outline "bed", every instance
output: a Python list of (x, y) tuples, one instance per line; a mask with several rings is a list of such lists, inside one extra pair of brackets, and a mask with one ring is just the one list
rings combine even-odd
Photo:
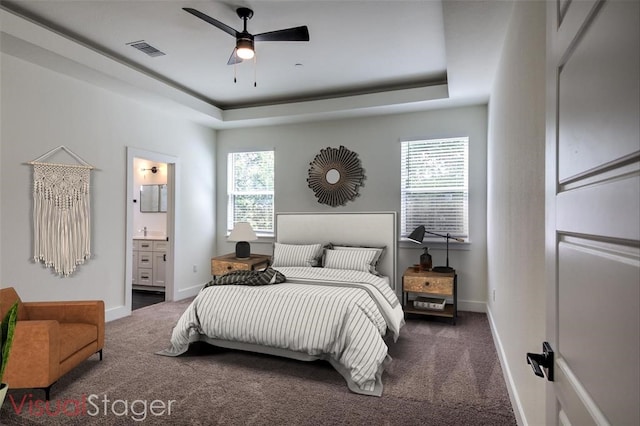
[(390, 361), (387, 343), (398, 338), (404, 319), (396, 288), (396, 265), (397, 229), (395, 212), (373, 212), (366, 213), (276, 213), (276, 236), (270, 278), (276, 270), (285, 282), (262, 285), (222, 285), (218, 282), (205, 286), (181, 316), (173, 330), (170, 347), (157, 353), (161, 355), (177, 356), (187, 351), (190, 343), (200, 340), (221, 347), (256, 352), (308, 361), (322, 359), (328, 361), (345, 379), (350, 390), (363, 395), (382, 396), (382, 373)]

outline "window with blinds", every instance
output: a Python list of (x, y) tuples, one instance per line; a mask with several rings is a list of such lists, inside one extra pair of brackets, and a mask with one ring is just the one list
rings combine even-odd
[(458, 138), (406, 141), (401, 141), (401, 236), (408, 236), (417, 226), (424, 225), (426, 230), (442, 234), (450, 233), (453, 237), (468, 238), (468, 137)]
[(255, 152), (238, 152), (228, 154), (228, 204), (227, 225), (228, 231), (232, 230), (236, 222), (248, 221), (257, 234), (273, 234), (274, 230), (274, 151), (257, 151)]

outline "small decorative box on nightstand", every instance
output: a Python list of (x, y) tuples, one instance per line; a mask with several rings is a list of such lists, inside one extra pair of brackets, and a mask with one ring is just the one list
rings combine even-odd
[(419, 296), (413, 302), (414, 308), (419, 309), (434, 310), (439, 311), (443, 311), (446, 305), (446, 299), (442, 298), (425, 297)]
[[(447, 273), (440, 273), (429, 271), (416, 271), (412, 268), (408, 268), (402, 276), (403, 288), (403, 309), (405, 313), (430, 316), (449, 317), (454, 325), (457, 318), (457, 275), (455, 272)], [(445, 299), (452, 299), (452, 303), (445, 303)], [(417, 295), (411, 301), (409, 295)]]
[(235, 257), (235, 253), (231, 253), (216, 257), (211, 259), (211, 273), (215, 276), (223, 275), (230, 272), (240, 270), (259, 270), (268, 267), (270, 262), (271, 256), (258, 254), (251, 254), (249, 259), (238, 259)]

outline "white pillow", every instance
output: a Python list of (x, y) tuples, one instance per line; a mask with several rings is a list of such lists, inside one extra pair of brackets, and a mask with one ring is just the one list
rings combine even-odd
[(371, 272), (371, 266), (373, 261), (377, 254), (376, 250), (364, 249), (359, 249), (337, 250), (327, 249), (325, 252), (324, 268), (354, 270), (367, 272)]
[(290, 244), (274, 243), (274, 252), (271, 266), (274, 268), (279, 267), (310, 267), (317, 266), (318, 260), (322, 253), (322, 244), (312, 244), (304, 245)]
[(373, 250), (376, 254), (371, 263), (369, 272), (374, 274), (379, 275), (381, 274), (376, 270), (380, 260), (384, 254), (386, 247), (374, 247), (352, 246), (336, 245), (332, 245), (328, 248), (336, 250)]

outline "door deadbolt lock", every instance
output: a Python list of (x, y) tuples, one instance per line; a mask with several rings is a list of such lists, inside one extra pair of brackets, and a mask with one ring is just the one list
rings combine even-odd
[(554, 352), (548, 342), (543, 342), (542, 346), (543, 350), (543, 354), (527, 353), (527, 363), (531, 365), (534, 374), (540, 377), (546, 377), (548, 381), (554, 381)]

